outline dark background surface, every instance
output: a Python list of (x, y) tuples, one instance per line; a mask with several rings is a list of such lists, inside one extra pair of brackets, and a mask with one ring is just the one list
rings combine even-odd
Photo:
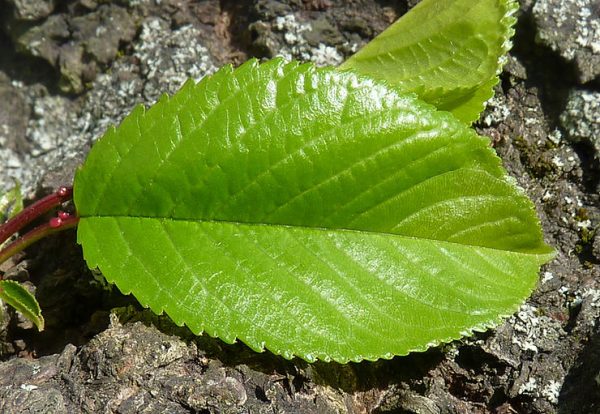
[[(600, 237), (595, 236), (599, 221), (600, 149), (600, 8), (595, 1), (522, 0), (514, 44), (495, 96), (475, 127), (490, 138), (508, 170), (536, 203), (548, 242), (557, 248), (558, 257), (541, 271), (539, 286), (521, 310), (497, 329), (418, 354), (383, 361), (344, 365), (285, 360), (267, 353), (256, 354), (242, 345), (226, 345), (216, 339), (196, 337), (139, 307), (134, 300), (109, 287), (87, 269), (72, 233), (46, 240), (2, 267), (9, 277), (35, 285), (48, 327), (40, 334), (4, 306), (0, 340), (0, 412), (95, 413), (289, 412), (410, 413), (600, 413), (600, 336), (596, 323), (600, 314)], [(93, 142), (112, 124), (116, 124), (138, 103), (152, 104), (162, 92), (173, 92), (189, 77), (199, 78), (226, 63), (238, 64), (250, 57), (268, 58), (278, 55), (325, 64), (338, 64), (418, 1), (350, 0), (233, 1), (147, 0), (112, 1), (0, 0), (0, 188), (7, 189), (17, 178), (30, 196), (69, 182)]]

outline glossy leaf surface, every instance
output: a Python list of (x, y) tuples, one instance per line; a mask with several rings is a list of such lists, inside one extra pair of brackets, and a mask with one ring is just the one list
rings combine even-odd
[(35, 324), (39, 331), (44, 331), (44, 319), (42, 316), (40, 307), (35, 297), (25, 288), (20, 284), (11, 280), (0, 280), (0, 299), (14, 308)]
[(513, 0), (423, 0), (372, 41), (341, 65), (341, 69), (347, 69), (388, 81), (405, 92), (414, 92), (422, 99), (434, 105), (441, 110), (451, 111), (456, 117), (469, 124), (477, 119), (487, 100), (493, 96), (493, 87), (498, 81), (497, 77), (509, 48), (515, 20), (513, 16), (519, 5)]
[(178, 324), (186, 324), (195, 334), (204, 331), (232, 343), (237, 337), (257, 351), (265, 347), (282, 356), (341, 361), (387, 358), (450, 340), (497, 323), (500, 317), (513, 313), (535, 285), (540, 264), (549, 259), (552, 251), (544, 244), (532, 204), (506, 176), (489, 143), (449, 115), (378, 82), (340, 71), (274, 60), (259, 66), (254, 60), (235, 70), (227, 67), (197, 84), (189, 82), (174, 97), (165, 97), (147, 111), (140, 107), (96, 143), (75, 179), (74, 199), (81, 218), (77, 234), (89, 266), (99, 268), (108, 280), (158, 313), (164, 311)]

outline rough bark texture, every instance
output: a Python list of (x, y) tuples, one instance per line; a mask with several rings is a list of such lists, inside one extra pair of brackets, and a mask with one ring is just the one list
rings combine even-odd
[[(522, 0), (514, 47), (497, 92), (476, 127), (491, 138), (507, 169), (536, 203), (548, 242), (558, 249), (558, 257), (541, 271), (539, 286), (520, 311), (495, 330), (421, 353), (379, 362), (342, 365), (283, 360), (268, 353), (256, 354), (240, 344), (230, 346), (210, 337), (196, 337), (145, 310), (104, 283), (87, 269), (71, 233), (45, 241), (3, 266), (8, 277), (34, 284), (47, 321), (46, 331), (40, 334), (4, 306), (0, 333), (0, 412), (74, 413), (333, 412), (364, 413), (600, 413), (600, 333), (595, 323), (600, 315), (600, 236), (596, 236), (600, 215), (600, 81), (600, 11), (595, 0)], [(220, 0), (122, 0), (118, 1), (0, 0), (0, 189), (7, 189), (16, 178), (30, 195), (71, 181), (74, 171), (95, 139), (111, 124), (118, 124), (136, 103), (152, 104), (162, 92), (174, 92), (187, 77), (200, 78), (225, 63), (239, 64), (252, 55), (263, 58), (278, 55), (336, 65), (415, 4), (416, 0)]]

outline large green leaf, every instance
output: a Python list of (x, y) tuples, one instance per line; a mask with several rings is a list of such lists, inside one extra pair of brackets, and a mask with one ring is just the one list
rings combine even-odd
[(513, 0), (424, 0), (341, 65), (341, 69), (349, 69), (371, 76), (386, 80), (404, 91), (417, 93), (420, 98), (434, 105), (439, 109), (451, 111), (456, 117), (469, 124), (478, 118), (487, 100), (493, 96), (493, 87), (498, 81), (497, 76), (505, 59), (504, 55), (508, 51), (515, 21), (513, 15), (519, 5)]
[(158, 313), (164, 311), (178, 324), (186, 324), (195, 334), (205, 331), (230, 343), (239, 338), (255, 350), (267, 348), (286, 357), (346, 361), (402, 355), (488, 327), (516, 310), (535, 285), (540, 264), (549, 259), (551, 251), (543, 242), (531, 202), (509, 181), (488, 142), (449, 115), (381, 83), (348, 73), (276, 60), (260, 65), (254, 60), (233, 71), (229, 66), (197, 84), (189, 81), (174, 97), (164, 97), (148, 111), (141, 106), (96, 144), (76, 176), (74, 192), (76, 206), (81, 218), (77, 234), (89, 266), (99, 268), (108, 280)]

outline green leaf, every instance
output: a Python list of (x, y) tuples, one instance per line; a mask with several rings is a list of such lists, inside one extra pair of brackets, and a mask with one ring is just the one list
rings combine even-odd
[[(21, 191), (21, 187), (19, 183), (15, 181), (15, 186), (11, 189), (0, 195), (0, 226), (5, 221), (10, 219), (14, 217), (23, 210), (23, 199)], [(11, 242), (10, 239), (4, 242), (0, 242), (0, 250)]]
[(20, 284), (11, 280), (0, 280), (0, 300), (2, 300), (23, 314), (28, 319), (34, 323), (40, 332), (44, 330), (44, 321), (39, 304), (34, 296), (25, 288)]
[(487, 100), (493, 96), (493, 87), (498, 81), (498, 75), (505, 61), (504, 55), (511, 47), (510, 39), (514, 32), (512, 28), (516, 20), (513, 16), (519, 4), (512, 0), (423, 0), (391, 26), (342, 64), (340, 68), (383, 79), (397, 86), (404, 92), (414, 92), (422, 99), (434, 105), (439, 109), (450, 111), (463, 122), (470, 124), (478, 118)]
[(172, 98), (165, 96), (148, 111), (140, 106), (96, 143), (76, 177), (73, 197), (81, 219), (77, 234), (89, 267), (96, 267), (124, 293), (133, 293), (140, 303), (158, 313), (164, 311), (178, 324), (186, 324), (196, 335), (203, 331), (232, 343), (237, 337), (257, 351), (266, 348), (285, 357), (345, 361), (398, 356), (489, 327), (516, 310), (535, 285), (540, 264), (551, 258), (551, 250), (545, 244), (531, 203), (506, 175), (488, 142), (453, 117), (381, 83), (336, 70), (274, 60), (261, 65), (252, 60), (236, 70), (227, 67), (196, 84), (190, 81)]
[(15, 182), (15, 186), (10, 190), (0, 195), (0, 219), (4, 220), (9, 219), (15, 216), (22, 211), (23, 207), (23, 201), (20, 184)]

